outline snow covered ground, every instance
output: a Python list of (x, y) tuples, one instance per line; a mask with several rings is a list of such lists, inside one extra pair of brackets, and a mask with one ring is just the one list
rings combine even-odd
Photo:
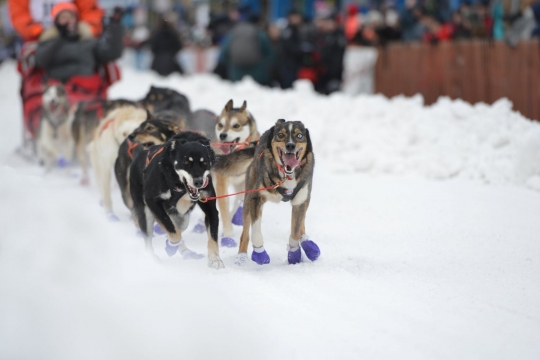
[[(249, 81), (233, 86), (208, 76), (160, 79), (125, 69), (123, 81), (111, 90), (112, 97), (140, 98), (151, 84), (171, 86), (189, 95), (193, 108), (207, 108), (218, 112), (230, 97), (239, 102), (246, 99), (262, 130), (281, 117), (305, 121), (312, 134), (317, 161), (313, 197), (307, 217), (308, 234), (322, 247), (320, 261), (293, 266), (286, 265), (286, 245), (289, 231), (290, 211), (288, 204), (266, 206), (262, 229), (272, 262), (267, 266), (234, 266), (235, 249), (221, 249), (225, 270), (217, 271), (206, 268), (206, 262), (164, 258), (164, 236), (153, 241), (162, 264), (148, 258), (115, 188), (115, 208), (122, 222), (108, 222), (100, 206), (96, 187), (81, 188), (75, 172), (58, 171), (45, 175), (39, 167), (19, 160), (12, 151), (20, 142), (20, 108), (18, 96), (18, 78), (12, 63), (0, 66), (0, 113), (4, 119), (0, 150), (0, 359), (280, 359), (540, 359), (540, 193), (531, 189), (540, 189), (540, 126), (511, 111), (509, 102), (502, 100), (493, 105), (474, 105), (442, 99), (432, 107), (423, 107), (421, 98), (348, 97), (340, 94), (327, 98), (313, 94), (305, 82), (292, 91), (262, 89)], [(191, 248), (205, 254), (206, 236), (187, 232), (184, 238)]]

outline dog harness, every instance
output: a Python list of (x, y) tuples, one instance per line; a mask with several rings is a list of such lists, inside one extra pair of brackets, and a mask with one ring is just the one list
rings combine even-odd
[(151, 152), (149, 151), (146, 158), (145, 168), (147, 168), (151, 161), (159, 154), (164, 150), (164, 146), (162, 144), (159, 149), (151, 155)]
[(128, 139), (127, 138), (128, 147), (127, 152), (130, 159), (133, 159), (133, 150), (140, 144), (136, 142), (132, 142)]

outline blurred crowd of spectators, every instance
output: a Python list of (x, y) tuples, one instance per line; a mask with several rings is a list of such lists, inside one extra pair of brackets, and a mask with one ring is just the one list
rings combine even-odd
[[(291, 10), (285, 19), (269, 22), (250, 10), (248, 6), (235, 7), (225, 6), (223, 12), (213, 13), (203, 6), (192, 12), (176, 2), (175, 8), (157, 16), (149, 16), (153, 13), (146, 7), (135, 7), (127, 9), (122, 19), (127, 35), (125, 44), (134, 50), (136, 67), (142, 69), (149, 66), (162, 76), (182, 71), (178, 58), (179, 51), (186, 46), (199, 49), (219, 48), (220, 52), (214, 72), (223, 78), (236, 82), (248, 74), (260, 84), (289, 88), (296, 79), (307, 79), (312, 81), (317, 91), (327, 94), (339, 89), (341, 85), (345, 52), (352, 47), (375, 47), (398, 41), (436, 43), (458, 39), (480, 38), (506, 42), (513, 47), (518, 41), (540, 36), (540, 0), (407, 0), (399, 10), (393, 1), (383, 0), (360, 4), (348, 3), (340, 12), (324, 1), (315, 1), (313, 19), (308, 19), (299, 11)], [(10, 45), (14, 43), (13, 37), (0, 33), (0, 58), (14, 55)], [(150, 54), (152, 61), (146, 61)]]

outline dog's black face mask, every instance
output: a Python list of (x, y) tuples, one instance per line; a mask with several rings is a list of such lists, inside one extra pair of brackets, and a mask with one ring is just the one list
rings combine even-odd
[(281, 119), (276, 122), (273, 131), (273, 136), (271, 137), (270, 146), (275, 159), (283, 168), (286, 174), (292, 174), (296, 168), (300, 165), (307, 153), (311, 151), (311, 142), (309, 136), (309, 132), (300, 121), (286, 121)]
[(173, 168), (180, 180), (185, 186), (192, 201), (197, 201), (199, 197), (199, 191), (207, 187), (210, 181), (210, 170), (215, 160), (215, 155), (207, 140), (205, 145), (202, 141), (192, 141), (186, 142), (184, 139), (172, 141), (170, 147), (170, 158), (173, 164)]

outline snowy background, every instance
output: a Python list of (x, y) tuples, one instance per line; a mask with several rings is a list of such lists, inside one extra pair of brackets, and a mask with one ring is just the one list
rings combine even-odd
[[(262, 226), (271, 265), (238, 267), (233, 264), (236, 249), (221, 249), (226, 268), (220, 272), (206, 268), (206, 262), (164, 257), (164, 237), (154, 238), (155, 252), (164, 259), (161, 264), (149, 259), (115, 188), (114, 206), (121, 223), (107, 222), (95, 185), (80, 187), (77, 169), (46, 174), (38, 166), (24, 162), (13, 154), (21, 139), (21, 111), (18, 93), (19, 81), (13, 62), (0, 66), (0, 113), (3, 118), (0, 160), (0, 359), (307, 359), (540, 359), (540, 124), (521, 117), (504, 98), (492, 105), (466, 103), (443, 98), (426, 108), (421, 97), (388, 99), (381, 96), (350, 97), (339, 93), (326, 98), (315, 94), (307, 83), (299, 82), (294, 90), (286, 91), (262, 88), (248, 80), (235, 85), (207, 76), (158, 78), (149, 73), (137, 73), (125, 67), (123, 81), (111, 88), (110, 97), (141, 98), (152, 84), (173, 87), (189, 96), (193, 109), (205, 108), (218, 112), (231, 97), (237, 103), (245, 100), (263, 132), (279, 118), (302, 120), (311, 131), (317, 161), (313, 195), (307, 219), (307, 234), (321, 246), (321, 260), (290, 266), (285, 263), (290, 224), (290, 204), (266, 205)], [(206, 255), (206, 236), (187, 232), (183, 235), (189, 247)], [(242, 230), (236, 226), (236, 239)]]

